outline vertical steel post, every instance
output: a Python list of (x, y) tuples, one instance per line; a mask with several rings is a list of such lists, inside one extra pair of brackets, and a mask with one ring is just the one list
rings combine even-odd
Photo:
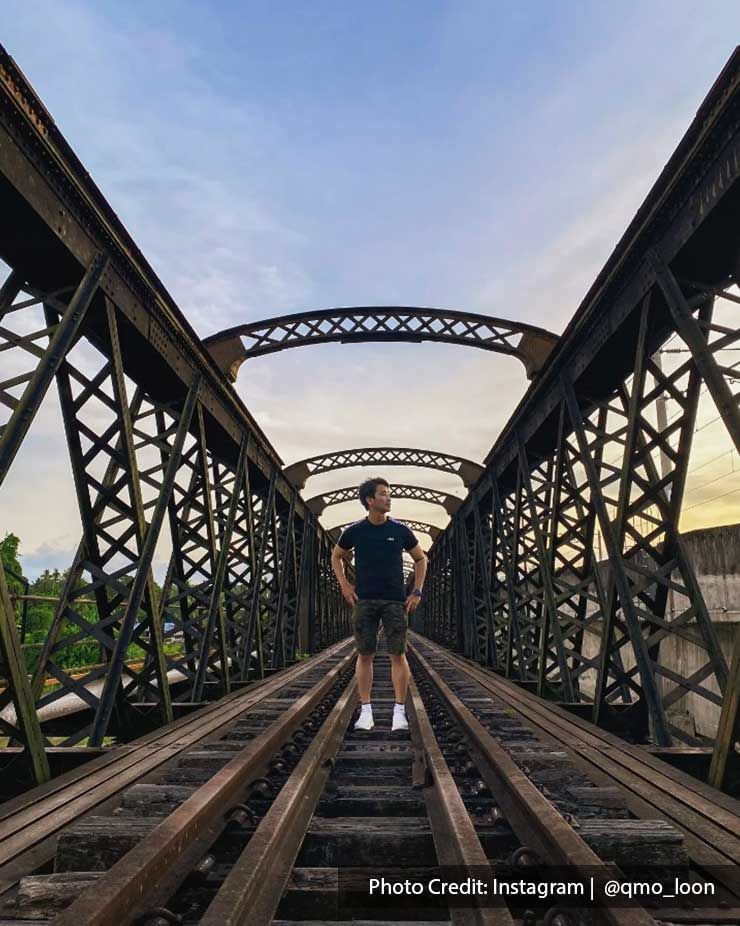
[(15, 709), (17, 726), (27, 749), (29, 762), (34, 779), (37, 784), (42, 783), (50, 778), (50, 772), (43, 734), (40, 725), (17, 631), (15, 613), (10, 597), (2, 563), (0, 560), (0, 656), (5, 669), (11, 702)]

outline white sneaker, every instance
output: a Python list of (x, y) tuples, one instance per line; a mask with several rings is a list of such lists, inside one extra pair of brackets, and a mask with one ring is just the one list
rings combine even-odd
[(374, 719), (371, 711), (361, 711), (359, 718), (354, 725), (354, 730), (365, 731), (371, 731), (374, 727)]
[(408, 721), (404, 710), (398, 710), (394, 708), (392, 724), (392, 732), (399, 731), (409, 731), (409, 726)]

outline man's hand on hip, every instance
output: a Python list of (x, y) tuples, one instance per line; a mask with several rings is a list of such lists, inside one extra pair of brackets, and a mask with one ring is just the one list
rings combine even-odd
[(344, 598), (350, 606), (356, 605), (359, 600), (354, 586), (348, 583), (346, 585), (342, 586), (341, 591)]

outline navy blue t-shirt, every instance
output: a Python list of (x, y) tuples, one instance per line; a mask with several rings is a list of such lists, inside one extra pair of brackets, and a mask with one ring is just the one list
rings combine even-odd
[(388, 518), (383, 524), (374, 525), (366, 518), (351, 525), (343, 531), (338, 541), (338, 546), (346, 550), (355, 549), (356, 590), (359, 599), (378, 599), (392, 601), (405, 601), (402, 558), (402, 550), (410, 550), (417, 546), (418, 540), (409, 528), (398, 521)]

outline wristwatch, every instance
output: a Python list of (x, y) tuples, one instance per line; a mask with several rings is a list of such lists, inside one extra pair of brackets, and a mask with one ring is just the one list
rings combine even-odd
[(411, 594), (416, 597), (421, 598), (422, 596), (422, 590), (419, 588), (414, 588)]

